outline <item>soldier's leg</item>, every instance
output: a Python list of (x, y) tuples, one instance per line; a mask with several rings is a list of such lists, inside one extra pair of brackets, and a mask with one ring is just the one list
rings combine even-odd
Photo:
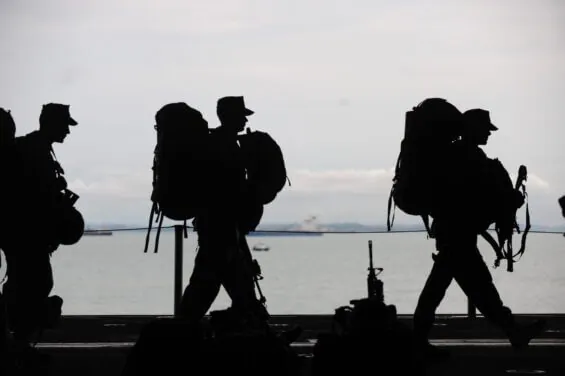
[(504, 305), (493, 281), (492, 276), (478, 249), (475, 244), (463, 244), (458, 252), (457, 257), (452, 260), (454, 276), (456, 281), (471, 301), (486, 318), (501, 328), (506, 332), (514, 327), (514, 317), (510, 309)]
[(47, 299), (53, 287), (53, 276), (49, 253), (34, 247), (34, 249), (11, 249), (6, 252), (7, 260), (7, 281), (4, 286), (4, 291), (9, 324), (14, 333), (14, 337), (19, 340), (28, 340), (41, 326), (45, 320), (47, 312)]
[(527, 346), (531, 339), (537, 336), (543, 331), (546, 324), (545, 320), (536, 320), (530, 323), (524, 324), (517, 323), (514, 316), (509, 308), (503, 304), (502, 300), (492, 280), (492, 276), (477, 247), (476, 240), (463, 243), (457, 258), (452, 260), (454, 275), (457, 282), (472, 302), (486, 318), (505, 332), (513, 347), (518, 349)]
[[(8, 340), (8, 321), (5, 300), (3, 295), (0, 291), (0, 353), (3, 357), (6, 353)], [(1, 370), (1, 365), (0, 368)]]
[(225, 263), (225, 253), (222, 242), (217, 240), (222, 238), (221, 234), (214, 234), (199, 233), (199, 248), (195, 260), (192, 274), (189, 283), (185, 289), (180, 304), (180, 316), (195, 321), (202, 319), (212, 305), (220, 290), (221, 284), (221, 271)]
[(449, 261), (446, 252), (441, 252), (434, 257), (434, 264), (423, 289), (419, 297), (416, 309), (414, 315), (414, 333), (418, 342), (427, 342), (428, 336), (434, 323), (436, 310), (443, 299), (448, 288), (453, 278), (450, 268)]
[(224, 275), (223, 282), (224, 287), (232, 300), (232, 305), (233, 309), (243, 312), (248, 312), (259, 313), (261, 306), (255, 292), (254, 277), (254, 272), (252, 262), (252, 258), (245, 237), (241, 236), (239, 240), (238, 248), (232, 248), (233, 254), (227, 267)]

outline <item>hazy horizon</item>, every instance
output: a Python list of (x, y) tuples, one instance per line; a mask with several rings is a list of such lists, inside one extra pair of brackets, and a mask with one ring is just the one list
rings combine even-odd
[[(134, 222), (127, 223), (105, 222), (87, 222), (86, 225), (90, 230), (99, 230), (125, 228), (146, 229), (148, 223)], [(387, 228), (386, 223), (347, 221), (337, 221), (333, 222), (319, 222), (318, 225), (323, 228), (325, 226), (335, 227), (340, 226), (354, 226), (374, 228)], [(303, 221), (282, 221), (278, 222), (274, 221), (261, 221), (257, 229), (259, 230), (266, 227), (289, 226), (300, 225)], [(422, 222), (406, 222), (398, 223), (395, 221), (391, 231), (403, 228), (412, 228), (425, 229)], [(542, 224), (532, 223), (531, 228), (551, 229), (559, 232), (565, 230), (565, 224), (546, 225)], [(165, 221), (163, 223), (163, 227), (170, 227), (177, 224), (181, 225), (182, 222)], [(519, 219), (518, 223), (522, 231), (525, 227), (525, 222)], [(152, 228), (157, 229), (157, 223), (153, 223)], [(186, 225), (191, 227), (191, 221), (189, 220)]]

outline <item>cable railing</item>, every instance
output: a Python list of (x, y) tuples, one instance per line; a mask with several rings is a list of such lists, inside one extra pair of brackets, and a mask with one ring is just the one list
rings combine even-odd
[[(252, 232), (259, 233), (275, 233), (298, 234), (308, 234), (312, 233), (317, 234), (378, 234), (401, 233), (424, 233), (428, 231), (424, 228), (420, 229), (392, 230), (389, 231), (385, 229), (381, 230), (276, 230), (258, 229)], [(132, 231), (147, 231), (148, 227), (138, 227), (116, 228), (110, 228), (97, 229), (91, 228), (85, 230), (85, 233), (107, 232)], [(534, 234), (563, 234), (563, 230), (530, 230), (527, 232)], [(172, 225), (167, 226), (162, 226), (161, 229), (173, 229), (179, 226), (182, 228), (186, 227), (188, 229), (194, 229), (194, 226)], [(151, 231), (155, 231), (158, 228), (152, 228)], [(489, 229), (489, 231), (494, 231), (494, 229)]]

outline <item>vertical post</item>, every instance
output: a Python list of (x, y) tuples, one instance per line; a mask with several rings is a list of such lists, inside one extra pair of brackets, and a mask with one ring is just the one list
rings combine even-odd
[(176, 317), (179, 314), (180, 304), (182, 296), (183, 270), (183, 230), (184, 230), (182, 225), (175, 225), (174, 228), (175, 237), (174, 242), (175, 253), (174, 256), (174, 313)]
[(467, 298), (467, 314), (468, 318), (476, 318), (476, 310), (475, 306), (472, 302), (470, 298)]

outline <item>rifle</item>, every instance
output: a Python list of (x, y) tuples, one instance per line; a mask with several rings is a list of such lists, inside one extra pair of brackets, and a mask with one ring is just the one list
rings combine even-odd
[(369, 262), (367, 282), (368, 293), (368, 297), (349, 301), (353, 308), (348, 306), (339, 307), (336, 311), (334, 321), (342, 331), (347, 332), (351, 330), (355, 331), (386, 326), (395, 321), (397, 316), (395, 305), (386, 305), (384, 301), (383, 282), (378, 279), (378, 275), (383, 271), (383, 268), (374, 268), (373, 263), (372, 240), (368, 240), (369, 252)]
[[(514, 221), (511, 229), (507, 230), (497, 226), (496, 230), (498, 237), (498, 244), (493, 244), (494, 239), (488, 239), (483, 232), (483, 237), (494, 247), (498, 258), (495, 261), (495, 267), (499, 267), (501, 258), (506, 258), (507, 262), (507, 272), (513, 272), (513, 266), (516, 257), (520, 256), (524, 253), (525, 249), (526, 238), (531, 226), (530, 221), (529, 208), (526, 200), (526, 226), (523, 233), (522, 233), (521, 246), (518, 252), (515, 255), (513, 251), (512, 238), (513, 230), (516, 229), (517, 233), (520, 234), (520, 229), (515, 216), (516, 211), (518, 208), (514, 211)], [(527, 170), (526, 166), (522, 165), (519, 168), (516, 182), (514, 188), (515, 191), (521, 191), (525, 199), (527, 199), (527, 195), (524, 184), (527, 180)], [(505, 234), (505, 230), (509, 232)]]
[(237, 231), (237, 244), (240, 252), (240, 256), (245, 259), (248, 267), (248, 272), (252, 274), (254, 284), (257, 289), (259, 296), (258, 302), (262, 305), (264, 309), (264, 313), (268, 312), (266, 311), (266, 299), (258, 282), (263, 279), (263, 278), (260, 266), (257, 260), (253, 258), (248, 244), (244, 234), (241, 233), (239, 229)]
[[(369, 299), (377, 299), (382, 302), (384, 301), (383, 282), (376, 277), (383, 271), (383, 268), (375, 268), (373, 265), (373, 259), (372, 240), (368, 240), (369, 256), (369, 262), (367, 282), (368, 294)], [(378, 273), (375, 273), (375, 270), (378, 270)]]

